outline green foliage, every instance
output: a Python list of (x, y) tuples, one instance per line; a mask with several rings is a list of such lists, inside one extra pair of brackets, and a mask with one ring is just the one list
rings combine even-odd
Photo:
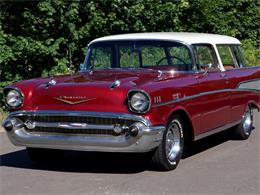
[(246, 39), (242, 41), (242, 43), (245, 55), (246, 61), (246, 63), (250, 66), (251, 66), (255, 65), (260, 66), (260, 50), (259, 46), (256, 45), (256, 42), (253, 42), (253, 41), (249, 39)]
[(243, 41), (247, 60), (251, 65), (259, 65), (260, 30), (260, 1), (254, 0), (219, 0), (217, 1), (207, 0), (97, 0), (93, 1), (89, 0), (70, 1), (54, 0), (45, 0), (43, 1), (0, 1), (0, 8), (0, 87), (19, 80), (35, 77), (66, 73), (76, 71), (84, 58), (85, 48), (90, 40), (98, 37), (107, 35), (133, 32), (176, 31), (187, 31), (216, 33), (234, 36)]
[(185, 26), (192, 31), (212, 32), (220, 34), (230, 35), (242, 40), (245, 39), (250, 39), (256, 41), (258, 45), (260, 44), (259, 35), (260, 24), (256, 21), (260, 21), (260, 1), (256, 0), (220, 0), (216, 1), (208, 0), (190, 0), (190, 5), (186, 13), (182, 16), (185, 21), (186, 19)]

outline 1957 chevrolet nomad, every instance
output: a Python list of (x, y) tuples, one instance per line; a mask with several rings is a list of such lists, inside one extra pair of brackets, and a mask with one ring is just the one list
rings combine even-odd
[(80, 74), (33, 79), (16, 83), (4, 89), (5, 101), (10, 110), (10, 114), (3, 124), (12, 143), (18, 146), (25, 146), (31, 158), (37, 162), (46, 159), (60, 157), (64, 150), (100, 151), (107, 152), (152, 152), (151, 162), (159, 168), (165, 170), (170, 170), (176, 168), (186, 146), (191, 142), (232, 127), (235, 135), (241, 139), (247, 139), (250, 135), (253, 128), (253, 114), (252, 109), (260, 109), (260, 67), (247, 67), (242, 54), (239, 41), (232, 37), (210, 34), (188, 33), (139, 33), (104, 37), (94, 40), (89, 44), (85, 60), (81, 67)]

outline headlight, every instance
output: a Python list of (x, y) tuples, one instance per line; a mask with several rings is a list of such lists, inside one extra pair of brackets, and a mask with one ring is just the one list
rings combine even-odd
[(12, 108), (16, 108), (22, 105), (23, 103), (23, 97), (20, 91), (16, 90), (17, 89), (13, 89), (9, 91), (8, 91), (6, 95), (6, 99), (5, 100), (7, 105)]
[(129, 109), (134, 112), (139, 113), (144, 113), (148, 111), (149, 111), (150, 107), (150, 99), (148, 94), (143, 91), (135, 90), (128, 92), (128, 101)]

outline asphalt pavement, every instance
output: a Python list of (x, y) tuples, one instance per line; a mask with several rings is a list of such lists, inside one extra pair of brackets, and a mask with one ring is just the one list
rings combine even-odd
[(193, 194), (260, 194), (260, 164), (259, 156), (260, 146), (259, 142), (260, 134), (260, 115), (258, 112), (255, 117), (255, 129), (249, 139), (244, 141), (233, 140), (228, 131), (209, 137), (197, 142), (193, 147), (189, 155), (184, 159), (182, 159), (177, 169), (169, 172), (159, 172), (152, 169), (148, 164), (143, 155), (132, 155), (101, 153), (73, 152), (67, 152), (64, 163), (57, 165), (35, 165), (28, 157), (24, 148), (13, 146), (9, 141), (5, 133), (0, 130), (0, 194), (90, 194)]

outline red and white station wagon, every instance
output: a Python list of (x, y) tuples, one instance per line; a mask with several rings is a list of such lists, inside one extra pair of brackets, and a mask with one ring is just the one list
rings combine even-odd
[(242, 53), (239, 40), (232, 37), (212, 34), (188, 33), (138, 33), (110, 36), (97, 39), (89, 44), (85, 60), (81, 66), (81, 70), (78, 74), (27, 80), (6, 87), (4, 91), (6, 103), (10, 110), (10, 114), (3, 124), (12, 143), (18, 146), (25, 146), (31, 158), (37, 162), (62, 156), (64, 150), (98, 151), (107, 152), (130, 152), (139, 153), (152, 152), (151, 162), (159, 168), (165, 170), (175, 169), (184, 151), (190, 142), (195, 141), (233, 126), (234, 135), (241, 139), (247, 139), (250, 135), (253, 128), (253, 109), (260, 109), (260, 67), (246, 67)]

